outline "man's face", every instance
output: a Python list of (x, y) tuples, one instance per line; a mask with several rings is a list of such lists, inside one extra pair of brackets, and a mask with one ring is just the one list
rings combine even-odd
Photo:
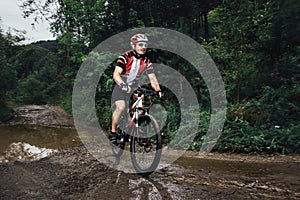
[(135, 50), (138, 54), (142, 55), (146, 53), (148, 45), (146, 42), (138, 42), (137, 44), (136, 42), (135, 49)]

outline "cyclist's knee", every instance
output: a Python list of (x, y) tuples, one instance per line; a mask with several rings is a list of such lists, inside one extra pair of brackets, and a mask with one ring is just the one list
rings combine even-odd
[(115, 106), (115, 108), (116, 112), (120, 113), (124, 111), (125, 109), (125, 102), (121, 101), (119, 101), (115, 103), (116, 108)]
[(121, 107), (123, 106), (119, 107), (116, 107), (115, 111), (118, 113), (122, 113), (125, 109), (125, 107)]

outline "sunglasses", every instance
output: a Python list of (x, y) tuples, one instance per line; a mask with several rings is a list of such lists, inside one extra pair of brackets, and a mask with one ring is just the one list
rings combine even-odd
[(146, 43), (137, 43), (138, 46), (142, 48), (147, 48), (148, 46), (148, 44)]

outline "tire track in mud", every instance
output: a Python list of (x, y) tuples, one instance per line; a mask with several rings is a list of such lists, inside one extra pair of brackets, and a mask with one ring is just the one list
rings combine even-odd
[[(210, 163), (206, 160), (200, 160), (198, 168), (173, 164), (156, 171), (147, 178), (135, 174), (118, 171), (108, 167), (102, 164), (90, 154), (86, 150), (83, 145), (75, 148), (71, 148), (57, 153), (50, 157), (32, 162), (22, 162), (6, 163), (0, 164), (0, 197), (4, 199), (46, 199), (88, 199), (130, 199), (134, 200), (155, 199), (170, 199), (174, 200), (183, 199), (243, 199), (247, 198), (252, 199), (300, 199), (300, 178), (299, 176), (300, 162), (288, 162), (263, 164), (243, 163), (236, 161), (232, 161), (228, 168), (221, 169), (215, 164), (204, 166), (199, 165), (204, 162)], [(255, 173), (255, 169), (250, 170), (252, 167), (267, 168), (264, 172), (269, 172), (265, 174)], [(242, 166), (248, 171), (234, 171)]]

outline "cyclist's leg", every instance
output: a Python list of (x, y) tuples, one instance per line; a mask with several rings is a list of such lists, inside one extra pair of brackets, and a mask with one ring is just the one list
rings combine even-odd
[(123, 111), (125, 110), (125, 106), (126, 104), (124, 100), (119, 100), (115, 102), (115, 109), (112, 116), (112, 125), (111, 130), (112, 132), (116, 132), (116, 128), (121, 116)]
[(125, 101), (123, 100), (119, 100), (115, 102), (115, 109), (113, 113), (112, 117), (111, 132), (109, 136), (109, 139), (112, 144), (116, 144), (117, 140), (117, 136), (118, 136), (116, 132), (117, 126), (118, 123), (122, 114), (122, 113), (125, 109)]
[(109, 136), (110, 141), (112, 144), (116, 144), (117, 137), (116, 128), (117, 130), (117, 125), (119, 121), (123, 111), (125, 110), (126, 103), (125, 102), (125, 97), (124, 93), (119, 87), (115, 87), (112, 94), (112, 102), (114, 103), (115, 107), (115, 109), (112, 115), (111, 133)]

